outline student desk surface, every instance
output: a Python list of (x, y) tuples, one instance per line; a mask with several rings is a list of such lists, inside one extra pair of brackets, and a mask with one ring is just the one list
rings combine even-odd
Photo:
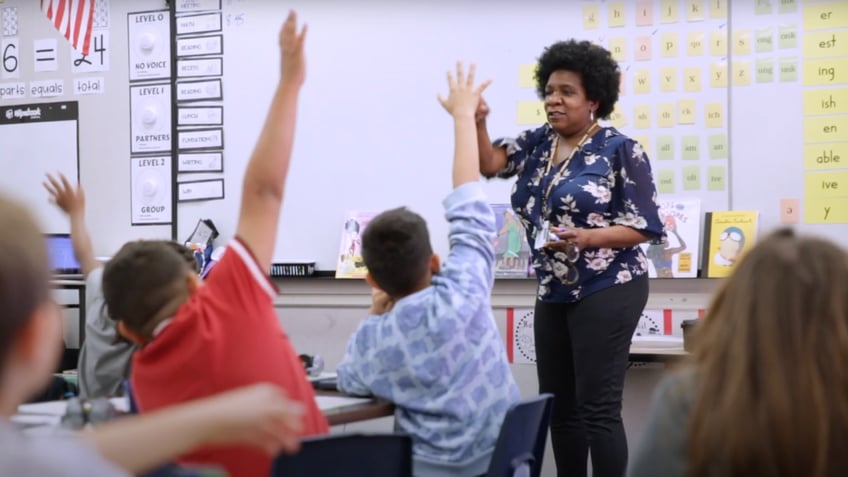
[(380, 399), (369, 397), (362, 398), (349, 396), (339, 392), (318, 390), (315, 395), (319, 407), (327, 419), (330, 426), (340, 425), (369, 420), (384, 417), (393, 416), (395, 407), (393, 403)]

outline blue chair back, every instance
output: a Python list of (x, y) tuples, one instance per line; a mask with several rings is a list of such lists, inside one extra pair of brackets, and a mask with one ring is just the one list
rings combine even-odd
[(398, 434), (339, 434), (335, 435), (307, 438), (301, 440), (301, 450), (294, 454), (281, 454), (275, 458), (272, 466), (271, 477), (314, 476), (329, 477), (412, 477), (412, 441), (408, 435)]
[(536, 477), (540, 476), (551, 416), (553, 401), (553, 394), (542, 394), (535, 397), (515, 404), (507, 411), (492, 457), (488, 472), (486, 477), (510, 477), (521, 476)]

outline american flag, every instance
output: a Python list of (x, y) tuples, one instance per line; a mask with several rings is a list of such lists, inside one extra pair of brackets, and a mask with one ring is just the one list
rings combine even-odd
[(88, 55), (89, 51), (92, 29), (95, 0), (41, 0), (41, 10), (53, 24), (56, 29), (72, 44), (73, 48), (84, 55)]

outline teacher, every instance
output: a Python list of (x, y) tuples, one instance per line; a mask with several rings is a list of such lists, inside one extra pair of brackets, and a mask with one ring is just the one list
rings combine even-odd
[(649, 161), (641, 145), (613, 128), (599, 125), (597, 120), (609, 117), (618, 99), (620, 70), (608, 51), (589, 42), (569, 40), (553, 44), (543, 51), (536, 69), (537, 92), (543, 100), (548, 124), (522, 132), (517, 138), (490, 141), (486, 125), (488, 107), (482, 99), (476, 115), (481, 172), (485, 177), (517, 178), (510, 201), (525, 228), (532, 251), (532, 261), (538, 281), (534, 328), (539, 392), (555, 394), (551, 427), (552, 444), (559, 476), (587, 476), (587, 456), (590, 452), (594, 477), (623, 477), (627, 464), (627, 443), (621, 417), (623, 387), (631, 339), (648, 298), (648, 262), (638, 244), (648, 240), (664, 238)]

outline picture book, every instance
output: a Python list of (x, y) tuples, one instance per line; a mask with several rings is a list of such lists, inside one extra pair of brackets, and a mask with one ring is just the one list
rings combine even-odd
[(531, 250), (526, 238), (525, 230), (509, 204), (491, 204), (495, 215), (497, 235), (494, 244), (496, 261), (495, 266), (495, 278), (526, 278), (528, 274)]
[(347, 211), (344, 217), (338, 260), (335, 277), (338, 278), (365, 278), (367, 271), (362, 256), (361, 245), (361, 236), (368, 224), (379, 212), (371, 211)]
[(727, 276), (731, 273), (733, 266), (744, 254), (746, 250), (752, 248), (757, 238), (758, 226), (758, 211), (717, 211), (707, 213), (705, 217), (705, 227), (704, 268), (706, 277), (710, 278)]
[(668, 198), (659, 200), (659, 214), (664, 226), (666, 240), (661, 243), (645, 243), (640, 245), (648, 258), (649, 266), (649, 277), (654, 278), (674, 278), (685, 277), (692, 278), (697, 277), (698, 272), (701, 229), (701, 200), (696, 198), (684, 198)]

